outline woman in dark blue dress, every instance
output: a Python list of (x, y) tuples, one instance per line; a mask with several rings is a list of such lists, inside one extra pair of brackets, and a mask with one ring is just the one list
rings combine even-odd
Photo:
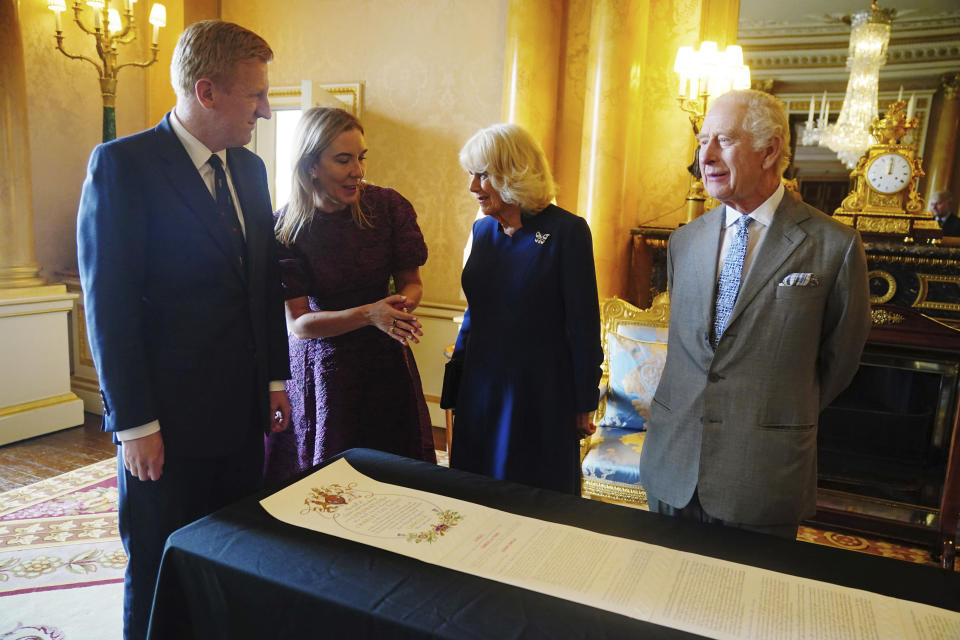
[(579, 495), (578, 440), (595, 429), (590, 419), (597, 406), (602, 358), (598, 298), (591, 234), (585, 220), (552, 204), (556, 191), (544, 154), (530, 134), (516, 125), (502, 123), (477, 132), (459, 153), (462, 166), (471, 174), (470, 190), (477, 198), (484, 217), (474, 224), (472, 248), (461, 278), (468, 306), (452, 358), (453, 366), (461, 369), (451, 452), (452, 467), (536, 486)]

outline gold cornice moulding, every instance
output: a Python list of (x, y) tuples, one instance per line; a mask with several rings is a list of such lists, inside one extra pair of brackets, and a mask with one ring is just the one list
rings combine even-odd
[(0, 300), (6, 300), (55, 296), (66, 294), (66, 285), (62, 284), (48, 284), (36, 286), (0, 286)]
[[(0, 266), (0, 289), (6, 289), (29, 288), (46, 285), (48, 282), (39, 276), (40, 267), (34, 263), (23, 266)], [(10, 247), (11, 253), (14, 249)]]

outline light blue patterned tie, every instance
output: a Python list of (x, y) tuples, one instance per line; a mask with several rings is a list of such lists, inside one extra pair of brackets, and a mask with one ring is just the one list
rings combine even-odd
[(748, 241), (748, 226), (753, 218), (742, 214), (737, 223), (736, 233), (730, 245), (722, 267), (718, 283), (713, 329), (713, 346), (716, 347), (723, 333), (738, 296), (741, 281), (743, 264)]

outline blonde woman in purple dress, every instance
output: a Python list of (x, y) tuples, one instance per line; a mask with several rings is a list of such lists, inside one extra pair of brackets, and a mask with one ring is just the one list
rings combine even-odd
[[(418, 373), (407, 343), (422, 335), (421, 326), (413, 312), (423, 296), (419, 268), (426, 262), (427, 250), (412, 205), (396, 191), (364, 182), (367, 149), (362, 125), (353, 115), (341, 109), (318, 107), (305, 111), (295, 133), (296, 154), (290, 203), (277, 214), (275, 231), (278, 242), (288, 324), (292, 379), (286, 383), (291, 403), (291, 430), (267, 437), (265, 477), (268, 484), (278, 484), (301, 471), (352, 447), (366, 447), (435, 462), (431, 425)], [(392, 276), (396, 293), (388, 291)]]

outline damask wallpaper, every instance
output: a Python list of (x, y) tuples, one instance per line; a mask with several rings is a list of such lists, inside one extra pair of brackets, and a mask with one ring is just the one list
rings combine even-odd
[[(76, 216), (79, 197), (90, 153), (102, 139), (102, 104), (97, 70), (87, 62), (68, 59), (56, 49), (54, 14), (47, 7), (47, 2), (20, 2), (19, 13), (26, 81), (36, 260), (43, 267), (42, 276), (49, 280), (57, 280), (56, 271), (76, 268)], [(145, 116), (144, 70), (128, 68), (120, 72), (117, 90), (116, 114), (117, 136), (129, 135), (148, 126)], [(93, 38), (80, 32), (63, 14), (64, 46), (68, 51), (97, 59)], [(149, 55), (149, 41), (141, 48), (135, 43), (124, 48), (121, 59), (146, 59)], [(140, 22), (146, 23), (149, 2), (135, 4)]]
[(354, 0), (292, 0), (279, 4), (269, 0), (222, 0), (222, 18), (253, 28), (268, 40), (276, 54), (270, 69), (271, 85), (297, 85), (303, 78), (326, 83), (364, 82), (363, 120), (368, 146), (368, 181), (396, 189), (413, 203), (430, 252), (423, 271), (425, 301), (462, 305), (459, 281), (463, 249), (478, 208), (468, 189), (468, 181), (456, 158), (460, 147), (476, 130), (500, 120), (506, 12), (506, 0), (486, 0), (474, 3), (445, 0)]

